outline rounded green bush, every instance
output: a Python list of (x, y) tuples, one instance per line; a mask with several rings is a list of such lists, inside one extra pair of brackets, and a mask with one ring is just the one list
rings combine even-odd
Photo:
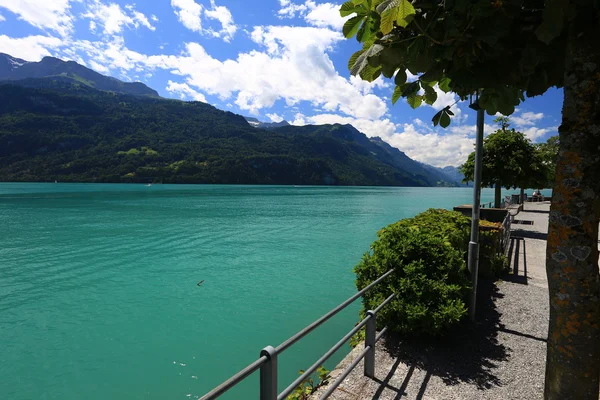
[(414, 218), (402, 220), (383, 229), (378, 234), (378, 238), (371, 246), (371, 251), (365, 254), (355, 269), (357, 276), (356, 286), (361, 290), (388, 270), (395, 269), (394, 273), (381, 283), (367, 292), (363, 298), (364, 310), (374, 309), (392, 293), (397, 293), (397, 297), (377, 314), (378, 327), (388, 326), (390, 330), (405, 334), (419, 334), (436, 335), (460, 321), (467, 313), (465, 301), (470, 285), (467, 275), (465, 259), (465, 244), (468, 243), (469, 219), (455, 212), (440, 210), (430, 210)]
[(391, 226), (397, 226), (412, 227), (435, 236), (446, 238), (453, 247), (461, 251), (467, 252), (469, 240), (471, 224), (471, 218), (465, 216), (459, 212), (444, 210), (446, 209), (428, 209), (428, 210), (413, 217), (401, 220)]

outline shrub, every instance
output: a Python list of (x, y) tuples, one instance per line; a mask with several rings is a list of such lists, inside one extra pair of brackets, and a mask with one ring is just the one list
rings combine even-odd
[[(286, 397), (286, 400), (308, 400), (315, 391), (322, 386), (327, 384), (329, 380), (330, 376), (330, 371), (323, 367), (324, 366), (319, 366), (314, 374), (305, 378), (295, 389), (291, 394)], [(301, 376), (304, 372), (304, 370), (300, 370), (299, 373)], [(314, 379), (316, 374), (316, 380)]]
[(395, 272), (383, 282), (365, 294), (363, 298), (364, 310), (373, 309), (392, 293), (397, 293), (396, 298), (378, 313), (378, 327), (388, 326), (390, 330), (406, 334), (424, 334), (435, 335), (440, 333), (463, 318), (467, 311), (465, 300), (469, 287), (465, 259), (465, 251), (468, 244), (469, 219), (456, 212), (441, 210), (429, 210), (413, 218), (402, 220), (383, 229), (378, 233), (378, 238), (371, 246), (371, 251), (365, 254), (360, 262), (355, 268), (357, 279), (356, 283), (359, 290), (363, 288), (389, 270), (395, 267)]
[(450, 211), (443, 209), (430, 209), (411, 218), (401, 220), (392, 225), (397, 225), (407, 227), (411, 227), (438, 237), (444, 237), (457, 249), (461, 251), (467, 252), (470, 235), (470, 231), (471, 219), (458, 212)]
[(500, 277), (509, 270), (508, 258), (503, 253), (502, 245), (503, 231), (501, 224), (496, 224), (492, 226), (488, 224), (480, 224), (480, 233), (479, 270), (479, 276), (488, 279), (496, 279)]
[[(464, 252), (465, 263), (467, 259), (468, 245), (470, 238), (471, 219), (463, 214), (442, 209), (430, 209), (414, 217), (399, 221), (394, 224), (408, 227), (412, 227), (436, 236), (444, 237), (457, 249)], [(508, 263), (506, 258), (502, 253), (501, 242), (503, 234), (501, 223), (480, 220), (480, 226), (479, 241), (480, 245), (479, 254), (479, 276), (488, 279), (497, 279), (508, 270)]]

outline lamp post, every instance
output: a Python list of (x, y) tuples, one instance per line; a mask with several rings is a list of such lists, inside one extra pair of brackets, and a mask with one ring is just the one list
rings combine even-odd
[(469, 314), (471, 321), (475, 321), (476, 309), (476, 302), (479, 264), (479, 231), (480, 209), (481, 192), (482, 170), (483, 137), (484, 125), (484, 109), (479, 106), (480, 91), (476, 93), (476, 101), (469, 107), (477, 111), (477, 122), (476, 141), (473, 196), (472, 217), (470, 240), (468, 248), (468, 267), (471, 277), (472, 289), (470, 295), (469, 310)]

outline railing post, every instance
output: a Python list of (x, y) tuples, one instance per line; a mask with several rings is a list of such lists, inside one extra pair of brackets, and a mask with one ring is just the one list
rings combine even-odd
[(369, 346), (370, 348), (365, 356), (364, 363), (364, 375), (370, 378), (375, 379), (375, 356), (376, 334), (376, 315), (373, 310), (369, 310), (366, 314), (369, 318), (370, 317), (365, 326), (366, 331), (365, 336), (365, 347)]
[(260, 356), (266, 356), (269, 360), (260, 369), (260, 400), (276, 400), (278, 395), (277, 386), (277, 374), (278, 370), (277, 357), (277, 353), (275, 348), (271, 346), (267, 346), (261, 351)]

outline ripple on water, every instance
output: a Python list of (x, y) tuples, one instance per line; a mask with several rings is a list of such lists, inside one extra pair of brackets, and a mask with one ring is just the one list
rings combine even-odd
[[(471, 201), (471, 189), (357, 188), (156, 185), (149, 189), (140, 185), (94, 185), (0, 184), (0, 223), (4, 233), (0, 247), (0, 338), (3, 359), (0, 365), (0, 392), (12, 400), (51, 398), (68, 400), (197, 398), (256, 358), (261, 348), (279, 343), (355, 292), (352, 269), (382, 226), (431, 207), (447, 207)], [(280, 377), (288, 382), (338, 340), (356, 321), (356, 307), (310, 335), (281, 360)], [(246, 398), (258, 388), (253, 378), (224, 398)]]

